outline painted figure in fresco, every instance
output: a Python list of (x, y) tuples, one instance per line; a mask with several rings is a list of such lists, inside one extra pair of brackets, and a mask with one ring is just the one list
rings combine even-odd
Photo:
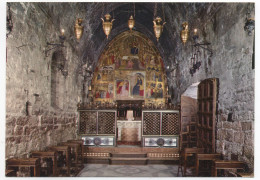
[(124, 80), (126, 81), (122, 81), (117, 84), (117, 94), (121, 97), (128, 97), (129, 95), (129, 85), (128, 81)]
[(130, 59), (129, 58), (127, 65), (127, 69), (133, 69), (133, 64), (134, 64), (132, 60)]
[(116, 58), (115, 64), (117, 70), (120, 66), (120, 59), (118, 58)]
[(163, 93), (162, 84), (160, 82), (157, 87), (158, 87), (158, 98), (163, 98)]
[(141, 77), (139, 76), (137, 76), (136, 84), (135, 85), (133, 89), (133, 95), (136, 95), (143, 96), (144, 92), (143, 94), (143, 82)]
[(101, 80), (101, 76), (100, 73), (98, 73), (97, 78), (97, 80)]
[(147, 83), (147, 87), (145, 88), (147, 88), (147, 92), (146, 96), (147, 98), (151, 98), (152, 90), (149, 83)]

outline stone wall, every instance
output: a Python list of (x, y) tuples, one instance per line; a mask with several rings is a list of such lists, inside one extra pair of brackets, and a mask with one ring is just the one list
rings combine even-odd
[[(189, 72), (191, 54), (191, 37), (187, 45), (182, 47), (182, 50), (174, 56), (178, 61), (178, 70), (177, 77), (170, 79), (171, 89), (173, 89), (173, 102), (176, 103), (180, 102), (180, 96), (192, 84), (208, 78), (218, 78), (219, 82), (217, 124), (217, 129), (216, 152), (224, 154), (225, 159), (237, 159), (246, 162), (251, 170), (253, 169), (254, 157), (254, 87), (255, 73), (252, 67), (253, 43), (254, 36), (249, 36), (244, 28), (248, 3), (223, 3), (220, 8), (211, 18), (204, 22), (199, 24), (199, 33), (201, 42), (206, 41), (210, 42), (213, 50), (213, 56), (209, 58), (209, 53), (202, 51), (202, 66), (192, 77)], [(207, 14), (200, 15), (204, 17), (210, 14), (210, 8)]]
[[(13, 23), (13, 29), (7, 38), (6, 81), (6, 158), (15, 157), (26, 157), (33, 150), (43, 150), (48, 146), (53, 145), (69, 139), (75, 139), (77, 135), (76, 120), (77, 122), (77, 104), (80, 99), (82, 77), (77, 73), (80, 56), (77, 50), (79, 42), (75, 40), (74, 29), (73, 29), (76, 18), (82, 16), (81, 11), (77, 11), (77, 7), (73, 4), (68, 5), (60, 3), (11, 3), (11, 8)], [(65, 63), (69, 75), (65, 77), (59, 69), (54, 67), (56, 75), (56, 79), (53, 78), (53, 61), (58, 59), (53, 58), (53, 54), (61, 49), (63, 54), (62, 59)], [(59, 43), (60, 28), (65, 28), (65, 33), (66, 39), (64, 43), (65, 47), (51, 50), (46, 57), (45, 50), (52, 47), (47, 47), (47, 42)], [(57, 84), (55, 92), (59, 102), (57, 106), (50, 104), (53, 98), (52, 89), (52, 83)], [(26, 104), (29, 100), (31, 107), (32, 112), (28, 113), (28, 109), (26, 109)], [(69, 11), (65, 8), (74, 10)]]

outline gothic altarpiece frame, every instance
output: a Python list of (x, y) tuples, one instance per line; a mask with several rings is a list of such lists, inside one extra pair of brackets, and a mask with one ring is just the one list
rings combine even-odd
[(107, 103), (114, 103), (118, 100), (144, 100), (146, 105), (164, 106), (166, 101), (167, 95), (166, 89), (167, 83), (166, 75), (162, 59), (158, 51), (153, 42), (142, 34), (136, 31), (126, 31), (114, 38), (104, 50), (99, 59), (92, 81), (92, 94), (94, 102), (102, 104)]

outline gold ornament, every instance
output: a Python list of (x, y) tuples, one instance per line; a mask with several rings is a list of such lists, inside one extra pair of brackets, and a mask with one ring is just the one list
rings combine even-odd
[(184, 44), (187, 42), (188, 38), (188, 24), (189, 23), (185, 22), (182, 24), (183, 29), (180, 34), (181, 35), (181, 39)]
[(108, 40), (108, 35), (109, 35), (112, 29), (112, 24), (115, 19), (112, 19), (110, 22), (111, 17), (110, 14), (106, 14), (105, 16), (105, 20), (102, 18), (101, 18), (103, 22), (103, 29), (105, 34), (106, 34)]
[(83, 19), (79, 18), (76, 20), (76, 22), (74, 27), (75, 35), (78, 41), (80, 39), (83, 33), (84, 28), (85, 27), (81, 26)]
[(154, 26), (154, 32), (158, 42), (160, 35), (161, 37), (161, 33), (163, 32), (163, 26), (164, 26), (166, 22), (163, 22), (162, 24), (162, 19), (160, 17), (156, 17), (153, 22), (154, 24), (153, 28)]
[(135, 20), (134, 20), (132, 15), (131, 15), (128, 21), (128, 26), (131, 32), (132, 31), (132, 27), (133, 28), (135, 24)]

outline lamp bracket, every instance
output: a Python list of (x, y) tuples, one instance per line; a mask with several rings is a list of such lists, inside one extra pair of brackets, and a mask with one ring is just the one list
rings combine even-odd
[(49, 56), (48, 52), (59, 47), (67, 47), (65, 46), (64, 46), (63, 42), (59, 44), (60, 43), (51, 43), (47, 42), (47, 47), (48, 48), (48, 46), (52, 46), (48, 49), (46, 49), (45, 50), (45, 57), (48, 57)]
[(193, 45), (191, 46), (198, 47), (199, 47), (210, 52), (210, 57), (212, 57), (213, 53), (212, 48), (211, 50), (208, 46), (212, 44), (207, 42), (205, 43), (196, 43)]

